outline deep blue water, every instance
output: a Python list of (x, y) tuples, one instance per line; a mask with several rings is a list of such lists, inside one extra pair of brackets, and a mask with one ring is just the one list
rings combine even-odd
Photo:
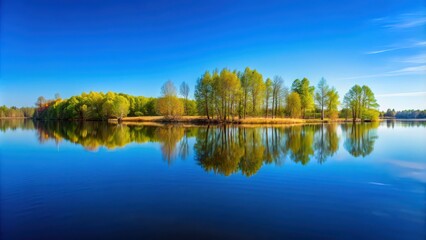
[(5, 240), (14, 239), (161, 239), (165, 238), (202, 239), (426, 239), (426, 124), (421, 122), (385, 122), (381, 123), (253, 128), (238, 127), (136, 126), (116, 126), (98, 123), (42, 123), (1, 121), (0, 148), (0, 238)]

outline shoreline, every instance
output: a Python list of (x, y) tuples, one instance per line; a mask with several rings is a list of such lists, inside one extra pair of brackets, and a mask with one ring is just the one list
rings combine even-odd
[[(349, 123), (353, 122), (352, 119), (347, 119), (340, 118), (332, 120), (330, 119), (323, 119), (325, 120), (317, 119), (283, 118), (253, 118), (253, 117), (242, 119), (235, 118), (234, 120), (221, 121), (216, 119), (207, 119), (206, 117), (192, 116), (186, 116), (178, 118), (170, 119), (160, 116), (149, 116), (145, 117), (126, 117), (120, 120), (116, 119), (108, 119), (108, 122), (114, 124), (135, 124), (146, 123), (169, 124), (183, 124), (206, 125), (235, 124), (238, 125), (284, 125), (307, 124), (336, 123), (342, 123), (346, 122)], [(356, 122), (361, 122), (361, 120), (357, 118)], [(383, 119), (379, 119), (378, 121), (383, 121)], [(367, 122), (372, 122), (370, 121), (364, 121)]]
[[(220, 121), (216, 119), (212, 119), (208, 120), (206, 117), (194, 116), (184, 116), (173, 119), (169, 119), (162, 116), (144, 116), (140, 117), (125, 117), (120, 122), (116, 119), (101, 120), (91, 119), (84, 120), (80, 119), (50, 119), (52, 120), (35, 119), (31, 117), (0, 117), (0, 120), (24, 120), (47, 121), (74, 122), (106, 122), (113, 124), (139, 125), (144, 123), (147, 124), (179, 124), (202, 125), (219, 125), (224, 124), (247, 125), (290, 125), (313, 124), (342, 123), (353, 123), (352, 119), (337, 118), (333, 120), (329, 119), (323, 119), (325, 120), (317, 119), (285, 118), (267, 118), (261, 117), (257, 118), (253, 117), (249, 117), (245, 119), (241, 119), (235, 118), (234, 120)], [(426, 119), (381, 118), (375, 122), (391, 121), (426, 121)], [(361, 119), (357, 119), (355, 123), (361, 123)], [(373, 122), (371, 121), (363, 121), (366, 122)]]

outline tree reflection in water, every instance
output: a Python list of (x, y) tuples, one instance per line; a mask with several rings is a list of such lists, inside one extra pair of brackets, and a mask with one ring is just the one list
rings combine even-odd
[(261, 168), (262, 164), (267, 164), (274, 163), (280, 165), (289, 157), (292, 161), (306, 165), (314, 155), (320, 163), (324, 162), (328, 157), (333, 155), (338, 150), (339, 142), (339, 138), (336, 132), (336, 125), (305, 125), (302, 126), (263, 128), (231, 127), (224, 126), (220, 127), (209, 127), (199, 130), (194, 148), (196, 153), (196, 159), (203, 168), (207, 171), (211, 171), (222, 174), (226, 176), (239, 171), (246, 176), (250, 176), (254, 174)]
[(357, 157), (361, 156), (364, 157), (370, 154), (374, 149), (374, 143), (378, 137), (376, 129), (378, 128), (380, 122), (371, 122), (373, 123), (355, 124), (345, 124), (341, 125), (343, 132), (345, 136), (344, 147), (352, 156)]
[(320, 126), (317, 132), (316, 130), (314, 147), (315, 153), (314, 152), (315, 157), (319, 163), (324, 163), (327, 159), (329, 157), (333, 156), (337, 151), (339, 147), (339, 136), (337, 133), (337, 124), (327, 124), (325, 125), (320, 125)]
[[(339, 150), (340, 135), (344, 139), (343, 144), (345, 149), (352, 155), (356, 157), (369, 155), (373, 151), (375, 142), (378, 137), (376, 130), (380, 123), (346, 124), (341, 125), (342, 135), (338, 134), (338, 124), (329, 124), (307, 125), (276, 127), (232, 126), (228, 125), (216, 126), (200, 126), (164, 125), (156, 126), (108, 124), (104, 122), (35, 122), (27, 120), (13, 121), (2, 121), (0, 124), (1, 131), (20, 129), (36, 129), (40, 144), (52, 139), (58, 144), (64, 140), (83, 146), (86, 150), (95, 151), (101, 147), (112, 149), (123, 147), (130, 143), (138, 143), (155, 142), (160, 144), (163, 159), (170, 164), (177, 158), (184, 159), (188, 158), (191, 149), (194, 148), (195, 160), (203, 169), (227, 176), (239, 172), (246, 176), (251, 176), (257, 173), (264, 164), (271, 164), (282, 165), (288, 160), (305, 165), (312, 161), (324, 163)], [(191, 138), (196, 138), (193, 146), (189, 143)]]
[(10, 131), (14, 131), (18, 129), (27, 130), (34, 130), (34, 123), (32, 120), (26, 119), (4, 119), (6, 120), (0, 119), (0, 131), (3, 132)]

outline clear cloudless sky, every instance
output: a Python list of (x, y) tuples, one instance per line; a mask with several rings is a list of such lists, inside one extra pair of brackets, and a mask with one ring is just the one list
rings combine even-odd
[(190, 85), (192, 93), (197, 79), (207, 70), (226, 68), (242, 70), (247, 66), (257, 69), (265, 77), (282, 76), (288, 87), (294, 79), (307, 77), (315, 86), (321, 77), (325, 77), (330, 85), (335, 86), (342, 97), (353, 84), (367, 84), (375, 92), (382, 109), (426, 109), (426, 42), (425, 33), (426, 21), (425, 0), (387, 0), (271, 1), (230, 0), (202, 1), (144, 1), (74, 0), (48, 1), (2, 0), (0, 7), (0, 105), (33, 106), (38, 96), (53, 98), (56, 92), (64, 98), (90, 91), (112, 91), (145, 96), (159, 96), (161, 85), (171, 79), (177, 86), (184, 80)]

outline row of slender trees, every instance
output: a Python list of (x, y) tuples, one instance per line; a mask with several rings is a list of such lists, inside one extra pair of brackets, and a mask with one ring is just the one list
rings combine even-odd
[[(261, 116), (274, 118), (279, 117), (305, 118), (313, 116), (319, 111), (321, 119), (328, 118), (334, 119), (340, 115), (338, 110), (340, 105), (339, 94), (335, 88), (329, 86), (324, 78), (320, 80), (316, 88), (310, 84), (310, 81), (306, 78), (294, 80), (290, 89), (285, 86), (283, 80), (280, 76), (276, 76), (272, 79), (268, 78), (264, 80), (263, 76), (257, 70), (253, 70), (248, 67), (242, 72), (225, 68), (220, 71), (216, 70), (211, 72), (207, 71), (198, 79), (195, 89), (195, 98), (199, 115), (206, 115), (208, 119), (215, 118), (225, 121), (232, 120), (237, 117), (244, 120), (247, 116), (254, 117), (259, 117)], [(362, 86), (356, 85), (344, 96), (344, 110), (347, 114), (351, 113), (352, 119), (371, 120), (378, 118), (379, 112), (377, 111), (378, 105), (373, 93), (368, 86)]]

